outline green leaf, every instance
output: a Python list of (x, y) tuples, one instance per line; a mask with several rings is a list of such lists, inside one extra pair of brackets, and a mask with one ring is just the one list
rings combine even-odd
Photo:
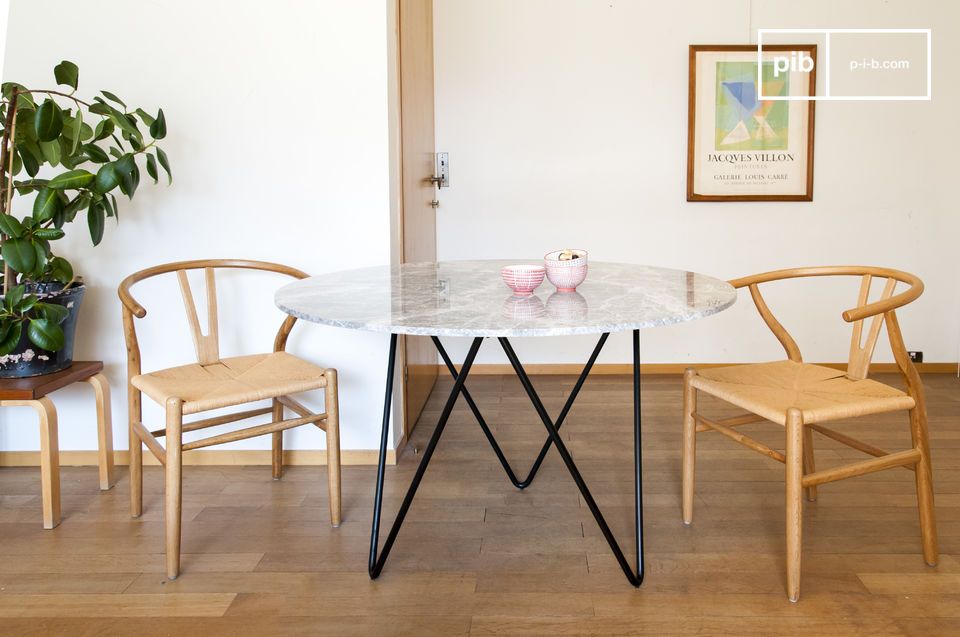
[(40, 277), (46, 264), (48, 251), (49, 251), (49, 242), (43, 239), (33, 241), (33, 246), (35, 253), (35, 264), (29, 278), (34, 280)]
[(56, 213), (64, 206), (59, 196), (59, 192), (48, 187), (40, 190), (34, 201), (32, 216), (34, 220), (41, 222), (46, 221), (53, 218)]
[(114, 210), (110, 200), (108, 197), (104, 196), (101, 201), (104, 207), (106, 217), (114, 217)]
[[(15, 159), (19, 157), (25, 170), (30, 177), (34, 177), (38, 174), (40, 165), (38, 160), (29, 149), (25, 153), (22, 149), (18, 149), (19, 151)], [(14, 174), (20, 171), (15, 169)], [(38, 146), (36, 150), (40, 150)]]
[(96, 163), (105, 163), (110, 161), (109, 156), (98, 146), (92, 143), (87, 143), (82, 146), (82, 150), (86, 154), (87, 158)]
[(35, 306), (38, 302), (38, 297), (34, 294), (30, 294), (24, 298), (22, 302), (19, 304), (17, 309), (22, 313), (26, 313)]
[(60, 163), (61, 153), (61, 148), (58, 140), (52, 141), (41, 141), (39, 145), (45, 161), (53, 166), (55, 166)]
[[(73, 269), (70, 263), (65, 259), (61, 257), (54, 257), (49, 260), (48, 265), (51, 277), (61, 283), (66, 284), (73, 279)], [(44, 313), (45, 318), (53, 318)], [(62, 306), (50, 305), (54, 307), (62, 308)], [(44, 310), (41, 307), (41, 312)], [(55, 321), (59, 323), (61, 321)]]
[(0, 355), (6, 355), (10, 353), (18, 346), (22, 333), (22, 323), (16, 322), (11, 324), (9, 330), (0, 343)]
[(146, 158), (146, 169), (148, 174), (153, 180), (155, 184), (158, 182), (158, 173), (157, 164), (154, 156), (147, 153)]
[(48, 187), (56, 189), (71, 189), (82, 188), (90, 185), (94, 180), (94, 175), (88, 171), (83, 169), (76, 169), (56, 176), (50, 180)]
[(37, 138), (41, 141), (53, 141), (59, 136), (63, 128), (63, 118), (61, 109), (53, 99), (47, 98), (37, 111), (34, 121), (34, 128)]
[(7, 311), (13, 313), (25, 295), (25, 286), (19, 285), (11, 288), (11, 289), (5, 296), (3, 300)]
[(27, 140), (36, 141), (35, 124), (36, 111), (32, 110), (18, 108), (16, 119), (16, 142), (19, 144)]
[(111, 201), (114, 215), (118, 221), (119, 219), (119, 209), (117, 204), (117, 200), (114, 194), (110, 192), (109, 197)]
[(127, 153), (118, 158), (114, 163), (118, 172), (122, 175), (128, 175), (136, 169), (136, 164), (133, 154)]
[(126, 104), (121, 100), (117, 96), (110, 92), (105, 90), (100, 91), (105, 97), (118, 104), (126, 108)]
[(33, 236), (40, 239), (49, 240), (57, 240), (62, 238), (65, 236), (65, 232), (61, 229), (53, 228), (40, 228), (33, 231)]
[[(65, 206), (64, 213), (64, 221), (73, 221), (78, 211), (87, 207), (90, 202), (92, 197), (89, 192), (82, 192)], [(57, 219), (55, 219), (55, 226), (60, 228), (63, 224), (62, 223), (58, 224)]]
[(121, 177), (114, 163), (105, 163), (99, 170), (96, 175), (94, 189), (100, 193), (107, 193), (118, 185)]
[(136, 116), (137, 114), (147, 127), (151, 127), (156, 119), (141, 108), (138, 108), (135, 110)]
[(91, 105), (88, 110), (92, 113), (105, 116), (109, 116), (112, 111), (111, 107), (104, 103), (98, 102)]
[(80, 136), (79, 138), (81, 142), (85, 142), (92, 139), (94, 133), (93, 129), (87, 123), (83, 122), (80, 128)]
[(152, 124), (149, 124), (151, 136), (155, 139), (163, 139), (166, 135), (166, 126), (165, 117), (162, 109), (159, 109), (158, 114), (155, 120)]
[(94, 246), (98, 245), (102, 241), (105, 223), (105, 212), (102, 202), (98, 201), (92, 201), (88, 209), (88, 226), (91, 238)]
[(94, 141), (100, 141), (111, 135), (115, 131), (115, 126), (112, 120), (108, 119), (102, 119), (96, 126), (94, 133)]
[(22, 223), (14, 217), (8, 214), (0, 214), (0, 232), (15, 239), (22, 237), (24, 230)]
[(128, 196), (131, 200), (139, 184), (140, 176), (140, 171), (134, 164), (134, 169), (128, 174), (122, 176), (120, 186), (121, 191)]
[(64, 346), (65, 337), (63, 331), (59, 325), (47, 319), (29, 319), (27, 332), (29, 340), (34, 344), (42, 349), (50, 351), (56, 351), (60, 349)]
[[(52, 303), (38, 303), (36, 307), (42, 317), (56, 324), (62, 323), (69, 315), (69, 310), (64, 306)], [(62, 258), (61, 260), (65, 262)]]
[(25, 195), (31, 192), (40, 190), (47, 185), (48, 180), (40, 179), (28, 179), (30, 180), (16, 181), (14, 185), (20, 195)]
[(54, 69), (55, 78), (58, 84), (69, 86), (75, 90), (78, 85), (78, 80), (79, 70), (76, 64), (66, 60), (59, 63)]
[(18, 149), (25, 150), (38, 162), (44, 161), (43, 153), (37, 141), (30, 139), (32, 140), (24, 140), (18, 144)]
[(20, 84), (12, 82), (2, 83), (2, 96), (6, 99), (11, 99), (13, 87), (19, 90), (17, 107), (18, 109), (26, 107), (31, 109), (35, 108), (35, 104), (31, 95), (24, 91), (28, 91), (26, 87)]
[(36, 252), (31, 241), (25, 238), (16, 238), (5, 241), (2, 247), (2, 255), (4, 262), (16, 271), (20, 273), (27, 273), (32, 271), (36, 265)]
[(142, 135), (135, 125), (130, 122), (124, 114), (120, 113), (111, 113), (110, 118), (127, 136), (136, 138), (141, 141)]
[(70, 153), (72, 156), (76, 152), (80, 142), (81, 133), (83, 127), (82, 110), (78, 108), (75, 116), (73, 120), (73, 126), (71, 140), (72, 143)]
[(155, 148), (157, 158), (161, 166), (162, 166), (168, 177), (168, 184), (172, 184), (172, 175), (166, 153), (160, 147)]
[(19, 152), (15, 150), (12, 159), (11, 173), (14, 176), (18, 175), (23, 168), (23, 161)]

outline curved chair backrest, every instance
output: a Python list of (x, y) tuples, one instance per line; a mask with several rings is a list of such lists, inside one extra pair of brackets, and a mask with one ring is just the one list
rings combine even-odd
[[(866, 378), (881, 326), (885, 323), (893, 352), (898, 365), (905, 374), (914, 369), (905, 348), (896, 318), (895, 310), (915, 300), (922, 294), (924, 286), (921, 280), (913, 274), (894, 269), (866, 266), (823, 266), (780, 270), (745, 277), (729, 281), (736, 288), (747, 287), (761, 316), (784, 347), (790, 360), (801, 362), (802, 358), (796, 342), (770, 311), (759, 290), (759, 285), (768, 282), (796, 278), (824, 276), (861, 276), (861, 285), (856, 306), (843, 312), (843, 319), (854, 324), (847, 372), (847, 376), (853, 379)], [(873, 279), (886, 279), (880, 298), (872, 302), (868, 302)], [(898, 282), (910, 286), (902, 292), (894, 294)], [(864, 341), (864, 320), (873, 316)]]
[[(130, 274), (119, 284), (118, 293), (123, 306), (124, 329), (129, 361), (129, 374), (140, 374), (140, 354), (133, 319), (146, 317), (147, 311), (131, 294), (131, 287), (138, 282), (156, 276), (175, 272), (178, 278), (187, 316), (199, 363), (205, 365), (219, 362), (219, 348), (215, 270), (223, 268), (244, 269), (279, 273), (299, 279), (307, 278), (307, 274), (291, 267), (275, 263), (247, 260), (192, 260), (159, 265)], [(204, 270), (206, 289), (207, 309), (206, 334), (201, 329), (194, 299), (187, 276), (188, 270)], [(296, 317), (288, 316), (281, 325), (274, 342), (274, 351), (284, 350), (288, 335), (296, 321)]]

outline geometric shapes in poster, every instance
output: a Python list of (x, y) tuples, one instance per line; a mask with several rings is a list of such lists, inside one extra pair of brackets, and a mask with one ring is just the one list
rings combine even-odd
[(716, 150), (730, 151), (737, 150), (784, 150), (787, 146), (789, 107), (786, 102), (777, 100), (759, 100), (758, 95), (773, 96), (787, 95), (788, 81), (784, 78), (773, 79), (774, 65), (768, 61), (763, 64), (763, 92), (759, 92), (757, 86), (757, 62), (740, 62), (718, 61), (716, 65), (717, 75)]

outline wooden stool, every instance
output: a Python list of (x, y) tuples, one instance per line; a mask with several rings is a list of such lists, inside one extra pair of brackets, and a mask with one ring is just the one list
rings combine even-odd
[(0, 379), (0, 407), (15, 406), (28, 406), (34, 408), (39, 415), (43, 521), (44, 529), (52, 529), (60, 523), (60, 489), (58, 431), (56, 407), (46, 395), (75, 382), (84, 381), (93, 386), (95, 393), (98, 425), (99, 475), (101, 491), (110, 489), (113, 483), (113, 449), (111, 415), (110, 390), (106, 377), (101, 374), (103, 367), (102, 361), (73, 362), (70, 368), (52, 374), (18, 379)]

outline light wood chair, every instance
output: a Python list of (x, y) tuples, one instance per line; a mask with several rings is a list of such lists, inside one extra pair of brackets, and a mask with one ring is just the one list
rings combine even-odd
[[(311, 423), (326, 432), (328, 481), (331, 524), (339, 527), (341, 516), (340, 463), (337, 373), (335, 369), (315, 366), (284, 351), (287, 339), (297, 318), (290, 316), (284, 320), (275, 337), (273, 352), (221, 359), (219, 351), (215, 269), (236, 268), (273, 272), (301, 279), (308, 275), (298, 270), (274, 263), (240, 260), (198, 260), (159, 265), (130, 275), (121, 282), (118, 292), (123, 306), (123, 321), (128, 357), (128, 398), (130, 442), (131, 515), (138, 518), (142, 512), (142, 443), (165, 467), (165, 532), (167, 577), (174, 580), (179, 574), (181, 530), (182, 452), (267, 434), (272, 434), (272, 468), (274, 480), (282, 476), (283, 460), (282, 431)], [(143, 318), (147, 312), (130, 293), (131, 286), (143, 279), (174, 272), (178, 279), (197, 356), (198, 363), (146, 373), (141, 372), (141, 359), (134, 318)], [(271, 422), (183, 443), (184, 433), (264, 415), (271, 414)], [(204, 270), (207, 305), (207, 333), (202, 333), (187, 271)], [(142, 422), (141, 392), (165, 408), (166, 428), (150, 431)], [(272, 405), (184, 423), (183, 416), (215, 409), (251, 403), (269, 399)], [(289, 395), (317, 389), (325, 390), (324, 413), (313, 413)], [(284, 408), (298, 414), (298, 418), (284, 419)], [(165, 438), (166, 446), (161, 445), (158, 438)]]
[[(799, 600), (801, 563), (803, 490), (810, 501), (815, 501), (817, 485), (899, 466), (915, 472), (923, 555), (927, 565), (936, 565), (938, 553), (925, 401), (921, 379), (906, 350), (895, 311), (919, 297), (924, 285), (918, 277), (898, 270), (859, 266), (826, 266), (775, 271), (730, 281), (735, 288), (748, 288), (759, 313), (786, 351), (788, 360), (699, 370), (687, 369), (684, 378), (682, 465), (682, 512), (685, 525), (693, 522), (696, 434), (713, 430), (785, 465), (787, 594), (791, 601)], [(771, 312), (760, 293), (759, 285), (772, 281), (817, 276), (856, 276), (862, 278), (857, 306), (842, 313), (843, 320), (853, 323), (853, 334), (846, 372), (803, 362), (796, 342)], [(895, 411), (908, 411), (912, 444), (912, 449), (891, 453), (821, 425), (828, 421)], [(896, 363), (906, 382), (906, 392), (866, 378), (879, 333), (884, 324)], [(824, 470), (816, 471), (812, 435), (814, 431), (876, 458)], [(785, 454), (735, 430), (739, 426), (766, 420), (785, 427)], [(746, 410), (747, 414), (719, 420), (710, 419), (697, 412), (697, 392), (706, 393)], [(885, 280), (879, 299), (869, 302), (872, 280)], [(894, 291), (899, 282), (910, 286), (895, 296)]]

